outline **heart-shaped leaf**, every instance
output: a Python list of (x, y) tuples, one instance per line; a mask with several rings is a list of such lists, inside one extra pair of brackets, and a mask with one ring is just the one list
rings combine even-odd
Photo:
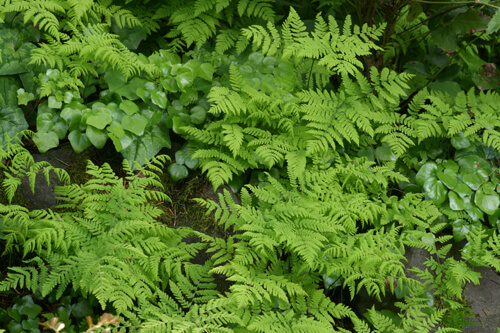
[(449, 189), (452, 189), (457, 186), (458, 182), (458, 175), (450, 170), (446, 169), (445, 168), (445, 172), (438, 171), (437, 174), (437, 178), (443, 182)]
[(150, 92), (151, 96), (151, 101), (156, 105), (162, 109), (166, 109), (167, 105), (167, 98), (165, 93), (161, 91), (155, 90), (154, 90)]
[(59, 144), (59, 139), (58, 135), (54, 132), (50, 131), (51, 132), (38, 132), (32, 137), (33, 141), (34, 142), (41, 153), (44, 153), (49, 150), (58, 146)]
[(428, 198), (432, 200), (433, 200), (436, 205), (440, 205), (441, 204), (446, 200), (448, 191), (447, 189), (441, 181), (437, 180), (437, 178), (431, 177), (432, 178), (428, 178), (424, 184), (423, 188), (426, 193)]
[(124, 101), (120, 103), (119, 108), (125, 112), (126, 114), (131, 115), (138, 112), (139, 111), (139, 107), (132, 101), (128, 100), (124, 100)]
[(86, 124), (94, 127), (98, 129), (104, 129), (113, 119), (111, 115), (111, 111), (106, 108), (100, 108), (96, 109), (93, 109), (90, 113), (86, 120)]
[(209, 81), (212, 81), (215, 70), (213, 66), (211, 64), (207, 63), (202, 63), (199, 68), (201, 70), (197, 71), (197, 75), (202, 78)]
[(167, 169), (171, 177), (171, 179), (175, 182), (182, 179), (187, 178), (189, 174), (188, 169), (183, 165), (178, 164), (176, 163), (172, 163)]
[(450, 207), (451, 209), (457, 211), (466, 209), (465, 208), (465, 204), (463, 199), (457, 194), (453, 191), (450, 191), (448, 194), (450, 205)]
[(19, 108), (15, 106), (9, 106), (7, 107), (0, 107), (0, 146), (6, 142), (5, 134), (8, 134), (9, 138), (14, 138), (16, 134), (28, 128), (28, 124), (25, 119), (23, 111)]
[(127, 130), (139, 136), (143, 135), (145, 129), (148, 122), (146, 118), (139, 114), (135, 114), (131, 116), (130, 115), (126, 115), (122, 118), (122, 122), (121, 122), (123, 129)]
[(499, 207), (500, 205), (500, 197), (499, 195), (495, 193), (491, 194), (488, 195), (484, 193), (482, 188), (475, 193), (474, 201), (477, 206), (484, 212), (489, 215), (490, 215), (494, 214)]
[(108, 138), (107, 130), (103, 129), (98, 129), (92, 126), (88, 126), (86, 130), (86, 133), (87, 137), (94, 146), (99, 149), (103, 148)]
[(458, 242), (466, 238), (470, 231), (470, 224), (466, 221), (462, 219), (458, 219), (453, 222), (452, 221), (453, 234), (455, 242)]
[(206, 116), (206, 110), (204, 107), (200, 106), (196, 106), (192, 108), (191, 107), (190, 114), (191, 112), (190, 119), (193, 124), (202, 124), (205, 122)]
[(415, 183), (420, 186), (423, 186), (427, 179), (428, 179), (432, 177), (436, 177), (437, 171), (437, 164), (434, 162), (428, 162), (421, 166), (418, 172), (415, 177)]
[(68, 138), (73, 148), (76, 153), (80, 153), (92, 145), (92, 144), (85, 134), (77, 130), (73, 130), (68, 136)]
[(462, 179), (465, 184), (469, 186), (472, 190), (477, 191), (482, 183), (484, 182), (484, 180), (479, 174), (475, 173), (467, 173), (462, 176)]

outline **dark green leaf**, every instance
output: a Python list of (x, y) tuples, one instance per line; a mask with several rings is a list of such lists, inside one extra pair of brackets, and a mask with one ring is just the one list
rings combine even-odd
[(452, 222), (453, 234), (455, 242), (458, 242), (466, 238), (470, 231), (470, 226), (468, 222), (462, 219), (459, 219)]
[(465, 198), (463, 197), (468, 196), (472, 195), (472, 191), (470, 188), (470, 187), (463, 183), (459, 183), (454, 189), (454, 193), (455, 191), (460, 197)]
[(479, 174), (475, 173), (467, 173), (462, 176), (462, 179), (465, 184), (469, 186), (472, 190), (477, 191), (484, 180)]
[(155, 156), (163, 147), (171, 148), (171, 144), (169, 136), (168, 129), (165, 128), (164, 121), (159, 124), (145, 130), (143, 135), (139, 137), (134, 137), (131, 143), (125, 148), (121, 152), (124, 158), (132, 165), (134, 161), (142, 165), (144, 164), (144, 159), (148, 160)]
[(396, 160), (396, 156), (395, 155), (392, 151), (389, 145), (385, 142), (382, 144), (383, 145), (376, 148), (375, 153), (376, 157), (381, 161), (392, 161)]
[(22, 43), (22, 38), (17, 31), (9, 29), (0, 29), (0, 50), (3, 50), (0, 54), (0, 75), (14, 75), (29, 72), (30, 68), (28, 64), (30, 60), (31, 51), (37, 47), (31, 43)]
[(451, 209), (457, 211), (466, 209), (465, 208), (465, 206), (463, 198), (461, 197), (453, 191), (449, 191), (448, 195)]
[(25, 119), (24, 115), (21, 109), (12, 105), (7, 107), (0, 107), (0, 145), (3, 145), (6, 141), (5, 134), (8, 134), (12, 139), (18, 133), (28, 128), (28, 124)]
[(496, 10), (495, 14), (492, 17), (488, 23), (488, 28), (487, 26), (486, 33), (488, 34), (492, 34), (500, 30), (500, 10)]
[(453, 27), (449, 25), (445, 25), (438, 28), (431, 32), (432, 39), (435, 41), (436, 46), (448, 52), (454, 52), (457, 44), (457, 37)]
[(135, 100), (139, 98), (136, 93), (137, 89), (143, 87), (147, 81), (143, 79), (136, 77), (132, 78), (128, 83), (121, 72), (117, 70), (107, 70), (103, 77), (104, 81), (108, 84), (110, 92), (117, 92), (120, 96), (123, 96), (130, 100)]
[(493, 215), (500, 206), (500, 198), (498, 194), (494, 193), (495, 194), (490, 194), (488, 195), (484, 193), (482, 188), (475, 193), (474, 200), (475, 204), (484, 212), (489, 215)]
[(437, 173), (437, 164), (434, 162), (428, 162), (423, 165), (420, 168), (418, 172), (415, 177), (415, 183), (420, 186), (423, 186), (427, 179), (431, 178), (432, 177), (436, 177)]
[(56, 133), (59, 139), (61, 140), (65, 138), (68, 131), (68, 126), (66, 122), (63, 118), (58, 118), (51, 130)]
[(186, 88), (182, 94), (181, 95), (179, 99), (182, 105), (186, 106), (193, 103), (197, 101), (198, 97), (198, 92), (194, 89), (190, 88)]
[(465, 149), (469, 147), (470, 145), (470, 141), (465, 137), (463, 132), (460, 132), (453, 136), (452, 140), (451, 138), (451, 143), (454, 148), (458, 150), (461, 149)]
[(4, 77), (0, 76), (0, 107), (13, 106), (18, 106), (17, 91), (20, 88), (18, 80), (12, 77)]
[(200, 71), (197, 72), (198, 76), (209, 81), (212, 81), (213, 75), (215, 71), (214, 67), (211, 64), (207, 63), (202, 63), (200, 67)]
[(452, 189), (457, 186), (458, 182), (458, 175), (451, 171), (447, 171), (445, 168), (445, 172), (438, 171), (437, 174), (438, 179), (442, 181), (449, 189)]
[(78, 130), (80, 129), (82, 116), (82, 112), (81, 110), (77, 108), (65, 107), (62, 111), (60, 115), (66, 122), (68, 125), (68, 129), (69, 131)]
[(151, 99), (153, 103), (162, 109), (166, 109), (167, 105), (167, 98), (165, 93), (161, 91), (156, 90), (152, 90), (150, 93)]
[(483, 212), (475, 205), (471, 203), (470, 202), (467, 208), (465, 209), (468, 214), (473, 220), (474, 221), (479, 221), (481, 220), (483, 216)]
[(453, 160), (445, 160), (442, 164), (444, 168), (449, 170), (455, 173), (457, 173), (459, 169), (459, 165)]
[(190, 118), (192, 123), (195, 124), (202, 124), (205, 122), (206, 116), (206, 111), (204, 107), (200, 106), (196, 106), (192, 108), (191, 107), (190, 114), (191, 112)]
[(175, 182), (182, 179), (187, 178), (189, 174), (188, 169), (183, 165), (178, 164), (176, 163), (172, 163), (167, 169), (170, 175), (172, 180)]
[(93, 314), (92, 308), (89, 303), (86, 299), (80, 298), (77, 304), (72, 305), (72, 314), (77, 318), (82, 318)]
[(429, 177), (425, 182), (423, 188), (426, 193), (428, 198), (432, 200), (436, 205), (440, 205), (441, 204), (447, 199), (447, 195), (448, 191), (447, 189), (442, 182), (433, 177)]

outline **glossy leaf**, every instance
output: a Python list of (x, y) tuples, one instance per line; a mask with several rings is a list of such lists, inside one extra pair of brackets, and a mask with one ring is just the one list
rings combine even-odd
[(436, 205), (440, 205), (441, 204), (447, 199), (447, 195), (448, 191), (447, 189), (441, 181), (437, 180), (437, 178), (432, 177), (428, 179), (425, 181), (423, 188), (426, 193), (427, 197), (433, 201)]
[(465, 206), (464, 199), (458, 195), (458, 194), (453, 191), (449, 191), (448, 195), (450, 206), (451, 209), (457, 211), (464, 210), (465, 208)]
[(463, 197), (468, 196), (472, 195), (472, 191), (470, 188), (470, 187), (463, 183), (459, 183), (454, 189), (454, 192), (457, 193), (460, 197), (465, 198)]
[(447, 160), (443, 162), (442, 163), (442, 164), (444, 168), (456, 173), (457, 173), (459, 169), (459, 165), (453, 160)]
[(465, 184), (469, 186), (472, 190), (477, 191), (482, 183), (484, 182), (484, 178), (483, 178), (479, 175), (476, 173), (467, 173), (462, 176), (462, 179)]
[(458, 242), (466, 238), (470, 231), (470, 224), (466, 221), (462, 219), (458, 219), (452, 222), (452, 224), (453, 234), (455, 242)]
[(436, 163), (434, 162), (428, 162), (423, 165), (420, 168), (418, 172), (415, 177), (415, 183), (420, 186), (423, 186), (427, 179), (428, 179), (432, 177), (436, 177), (437, 171), (438, 168)]
[(150, 92), (151, 100), (153, 103), (162, 109), (166, 109), (167, 105), (167, 98), (165, 93), (161, 91), (155, 90), (154, 90)]
[(62, 111), (60, 115), (66, 122), (68, 125), (68, 129), (69, 131), (78, 130), (80, 129), (82, 117), (82, 111), (77, 108), (73, 108), (67, 107), (62, 110)]
[(489, 215), (493, 215), (500, 206), (500, 197), (499, 195), (495, 193), (491, 194), (486, 194), (484, 193), (482, 188), (475, 193), (474, 199), (474, 203), (484, 212)]
[(186, 166), (178, 164), (179, 163), (172, 163), (172, 164), (168, 166), (167, 171), (168, 171), (170, 175), (172, 180), (175, 182), (179, 180), (187, 178), (189, 174), (189, 172)]
[(445, 186), (450, 189), (452, 189), (457, 186), (458, 182), (458, 175), (452, 171), (446, 172), (445, 168), (445, 172), (439, 171), (437, 173), (437, 178), (442, 181)]
[(211, 64), (207, 63), (202, 63), (199, 68), (200, 70), (197, 72), (198, 76), (206, 80), (211, 81), (212, 81), (215, 70), (213, 66)]
[(92, 111), (90, 111), (89, 115), (86, 119), (86, 124), (94, 127), (98, 129), (104, 129), (113, 119), (111, 115), (111, 111), (106, 108), (99, 108), (95, 109), (92, 109)]
[(121, 151), (122, 156), (132, 165), (134, 161), (142, 165), (144, 164), (144, 159), (148, 160), (155, 156), (163, 147), (170, 148), (171, 144), (168, 130), (165, 125), (164, 119), (161, 123), (145, 130), (143, 135), (139, 137), (134, 136), (131, 143)]

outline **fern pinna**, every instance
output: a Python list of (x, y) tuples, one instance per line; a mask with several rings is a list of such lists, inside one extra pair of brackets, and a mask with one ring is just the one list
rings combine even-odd
[(8, 241), (6, 251), (22, 246), (25, 256), (31, 257), (24, 267), (11, 267), (6, 279), (0, 282), (0, 290), (23, 288), (46, 295), (55, 290), (57, 298), (71, 288), (85, 296), (94, 295), (103, 307), (110, 306), (125, 317), (122, 322), (142, 332), (179, 332), (183, 326), (192, 329), (203, 327), (221, 327), (224, 323), (236, 320), (231, 313), (213, 313), (216, 309), (225, 308), (232, 302), (228, 299), (220, 299), (210, 272), (211, 262), (202, 265), (189, 262), (205, 245), (200, 243), (186, 244), (182, 239), (197, 234), (189, 229), (172, 229), (155, 221), (162, 212), (154, 202), (169, 202), (169, 198), (162, 192), (158, 174), (166, 160), (166, 156), (158, 156), (134, 174), (125, 161), (123, 166), (127, 176), (123, 179), (116, 176), (108, 164), (98, 167), (89, 162), (87, 173), (93, 177), (84, 185), (68, 184), (56, 188), (56, 193), (61, 203), (52, 210), (37, 210), (29, 212), (25, 208), (14, 205), (0, 207), (4, 232)]

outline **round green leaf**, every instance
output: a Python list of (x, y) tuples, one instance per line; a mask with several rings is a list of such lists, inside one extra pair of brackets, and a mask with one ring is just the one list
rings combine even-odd
[(451, 139), (451, 143), (454, 148), (458, 150), (461, 149), (465, 149), (469, 147), (470, 147), (470, 142), (466, 137), (465, 139), (464, 134), (463, 132), (459, 132)]
[(151, 94), (151, 99), (153, 103), (162, 109), (166, 109), (167, 105), (167, 98), (165, 93), (161, 91), (155, 90), (154, 90), (150, 92)]
[(444, 168), (456, 173), (457, 173), (459, 169), (459, 165), (453, 160), (445, 160), (442, 164)]
[(466, 221), (462, 219), (459, 219), (452, 222), (453, 234), (455, 242), (458, 242), (466, 238), (470, 231), (470, 224)]
[(61, 140), (65, 138), (68, 131), (68, 125), (64, 119), (62, 118), (58, 118), (51, 130), (57, 134), (59, 139)]
[(62, 105), (62, 101), (58, 101), (55, 96), (49, 96), (48, 99), (48, 107), (53, 109), (57, 109), (61, 108)]
[(437, 173), (437, 164), (434, 162), (428, 162), (421, 166), (421, 167), (415, 177), (415, 183), (420, 186), (423, 186), (427, 179), (432, 178), (430, 177), (435, 177)]
[(88, 126), (86, 130), (86, 133), (87, 137), (94, 146), (99, 149), (103, 148), (108, 138), (107, 130), (103, 129), (98, 129), (92, 126)]
[(124, 101), (120, 103), (119, 108), (125, 112), (126, 114), (131, 115), (138, 112), (139, 111), (139, 107), (132, 101), (128, 100), (124, 100)]
[(119, 139), (123, 137), (125, 134), (125, 132), (121, 124), (117, 121), (112, 121), (108, 127), (106, 128), (109, 133), (111, 133)]
[(454, 193), (455, 192), (462, 198), (466, 197), (464, 196), (468, 196), (472, 195), (472, 191), (470, 188), (470, 187), (463, 183), (459, 183), (454, 189)]
[(68, 136), (68, 138), (73, 148), (76, 153), (80, 153), (92, 145), (92, 144), (85, 134), (77, 130), (73, 130)]
[(452, 171), (446, 172), (447, 171), (445, 168), (445, 172), (438, 171), (437, 174), (438, 179), (442, 181), (449, 189), (452, 189), (457, 186), (458, 182), (458, 175)]
[(54, 125), (53, 121), (54, 115), (50, 113), (42, 113), (37, 116), (37, 131), (42, 132), (49, 132), (52, 128)]
[(50, 131), (51, 132), (37, 132), (32, 138), (33, 142), (34, 142), (41, 153), (44, 153), (49, 150), (58, 146), (59, 144), (59, 139), (58, 135), (54, 132)]
[(466, 207), (465, 211), (467, 212), (469, 216), (474, 220), (472, 221), (479, 221), (481, 220), (483, 216), (483, 212), (475, 205), (471, 203), (469, 203), (468, 207)]
[(172, 163), (167, 169), (170, 175), (172, 180), (175, 182), (181, 179), (187, 178), (189, 173), (187, 168), (183, 165), (178, 164), (176, 163)]
[(79, 108), (65, 107), (61, 112), (60, 116), (65, 120), (68, 125), (68, 130), (71, 131), (79, 129), (82, 117), (82, 112)]
[(77, 304), (72, 305), (72, 314), (77, 318), (82, 318), (93, 314), (92, 308), (89, 303), (88, 300), (81, 298)]
[(186, 160), (188, 157), (187, 152), (181, 149), (181, 150), (176, 151), (175, 156), (175, 162), (179, 164), (184, 164)]
[(457, 194), (453, 191), (450, 191), (448, 194), (450, 205), (450, 207), (451, 209), (457, 211), (466, 209), (465, 208), (465, 204), (463, 199)]
[(181, 129), (182, 127), (187, 125), (187, 124), (183, 119), (181, 116), (174, 116), (172, 119), (173, 124), (172, 128), (175, 133), (178, 134), (184, 134), (184, 131)]
[(179, 98), (179, 100), (182, 104), (182, 105), (186, 106), (195, 102), (198, 98), (198, 92), (194, 89), (190, 88), (186, 88)]
[(484, 180), (479, 174), (475, 173), (467, 173), (462, 176), (462, 179), (465, 184), (469, 186), (472, 190), (477, 191)]
[(200, 69), (197, 73), (198, 76), (206, 80), (211, 81), (212, 81), (213, 75), (215, 71), (214, 67), (210, 64), (208, 63), (205, 63), (201, 64), (199, 69)]
[(441, 181), (437, 180), (437, 178), (431, 177), (432, 178), (428, 178), (424, 184), (423, 188), (426, 193), (427, 197), (433, 201), (436, 205), (440, 205), (441, 204), (446, 200), (448, 191), (447, 189)]
[(190, 119), (193, 124), (201, 124), (205, 122), (206, 116), (206, 111), (204, 107), (200, 106), (195, 106), (190, 110), (191, 116), (190, 114)]
[(392, 161), (396, 160), (396, 156), (395, 155), (392, 151), (389, 145), (385, 142), (382, 144), (383, 145), (376, 148), (375, 153), (376, 157), (381, 161)]
[(113, 119), (111, 115), (111, 111), (106, 108), (99, 108), (96, 110), (93, 108), (86, 120), (86, 124), (94, 127), (100, 129), (104, 129)]
[(147, 124), (148, 124), (148, 120), (146, 118), (139, 114), (135, 114), (131, 116), (129, 115), (125, 115), (122, 119), (121, 126), (122, 124), (123, 129), (127, 130), (139, 136), (143, 135), (145, 129)]
[(475, 194), (474, 201), (477, 206), (484, 212), (489, 215), (490, 215), (494, 214), (499, 207), (500, 205), (500, 198), (498, 194), (494, 193), (495, 194), (486, 195), (481, 188)]

